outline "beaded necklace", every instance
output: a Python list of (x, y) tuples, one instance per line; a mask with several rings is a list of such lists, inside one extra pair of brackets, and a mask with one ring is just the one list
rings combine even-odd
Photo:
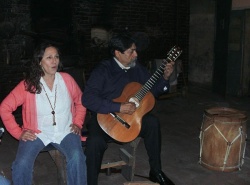
[(51, 112), (53, 119), (53, 126), (57, 125), (56, 124), (55, 119), (55, 113), (56, 103), (56, 99), (57, 95), (56, 97), (57, 93), (57, 86), (56, 84), (55, 90), (55, 94), (54, 107), (53, 107), (51, 102), (45, 89), (42, 83), (42, 86), (48, 100), (52, 110)]

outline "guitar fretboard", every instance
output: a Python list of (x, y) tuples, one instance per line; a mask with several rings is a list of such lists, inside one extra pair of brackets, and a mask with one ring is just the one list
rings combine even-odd
[(168, 55), (167, 59), (163, 59), (162, 64), (160, 66), (154, 73), (150, 78), (142, 87), (135, 95), (135, 96), (140, 102), (144, 97), (151, 89), (156, 83), (159, 78), (163, 75), (165, 66), (166, 66), (168, 62), (174, 61), (179, 57), (182, 51), (179, 48), (173, 47), (168, 54)]
[(144, 84), (140, 90), (140, 91), (137, 92), (135, 96), (140, 102), (144, 97), (151, 89), (155, 84), (159, 78), (163, 75), (164, 69), (165, 65), (166, 67), (167, 62), (168, 61), (164, 60), (161, 65), (154, 73), (148, 81)]

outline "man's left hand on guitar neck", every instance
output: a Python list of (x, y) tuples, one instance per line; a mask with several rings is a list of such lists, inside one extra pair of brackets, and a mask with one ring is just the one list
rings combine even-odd
[(164, 73), (163, 76), (165, 80), (169, 80), (169, 78), (172, 73), (174, 69), (174, 64), (175, 64), (173, 61), (169, 63), (168, 62), (164, 69)]

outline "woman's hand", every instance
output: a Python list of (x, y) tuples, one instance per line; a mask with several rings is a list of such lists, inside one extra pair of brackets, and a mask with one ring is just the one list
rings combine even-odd
[(77, 125), (73, 124), (69, 125), (71, 126), (71, 132), (73, 133), (81, 136), (81, 130)]
[(165, 80), (168, 80), (174, 69), (174, 64), (176, 63), (172, 62), (169, 62), (171, 63), (167, 63), (167, 65), (165, 67), (164, 71), (164, 75), (163, 76)]
[(20, 141), (21, 140), (26, 142), (27, 141), (34, 141), (37, 137), (33, 131), (29, 130), (24, 130), (21, 135), (20, 137)]

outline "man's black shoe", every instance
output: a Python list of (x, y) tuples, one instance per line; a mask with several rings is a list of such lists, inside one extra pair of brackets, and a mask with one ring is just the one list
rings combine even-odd
[(149, 180), (153, 182), (159, 183), (161, 185), (176, 185), (161, 171), (157, 173), (152, 170), (150, 170), (149, 176)]

